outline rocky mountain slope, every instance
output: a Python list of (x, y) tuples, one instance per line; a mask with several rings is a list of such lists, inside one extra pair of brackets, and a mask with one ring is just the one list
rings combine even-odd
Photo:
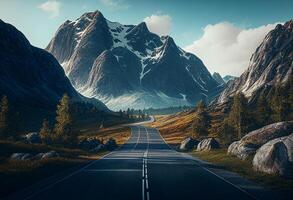
[(228, 81), (236, 79), (237, 77), (229, 75), (227, 75), (223, 77), (223, 79), (225, 82), (229, 82)]
[(221, 76), (218, 72), (214, 72), (213, 75), (212, 75), (215, 80), (220, 84), (225, 84), (226, 82)]
[(20, 107), (28, 107), (45, 109), (50, 110), (55, 110), (56, 105), (64, 93), (66, 93), (75, 101), (93, 101), (99, 108), (104, 110), (107, 109), (101, 102), (91, 100), (80, 95), (72, 86), (58, 62), (51, 54), (44, 50), (32, 46), (22, 33), (15, 28), (15, 27), (0, 20), (0, 96), (6, 95), (11, 103)]
[(201, 99), (210, 100), (223, 89), (213, 78), (200, 59), (193, 54), (187, 53), (177, 46), (172, 38), (168, 36), (161, 37), (149, 31), (145, 23), (143, 22), (137, 25), (125, 25), (107, 20), (99, 11), (84, 14), (75, 21), (67, 21), (62, 24), (49, 44), (46, 49), (54, 55), (61, 64), (74, 87), (84, 95), (90, 97), (95, 97), (101, 100), (112, 109), (124, 109), (128, 107), (143, 108), (153, 107), (155, 108), (182, 105), (193, 105)]
[(282, 25), (280, 24), (276, 26), (276, 28), (268, 33), (261, 44), (256, 50), (254, 54), (252, 55), (249, 66), (245, 72), (238, 78), (233, 81), (229, 82), (227, 87), (219, 96), (216, 102), (220, 104), (227, 102), (228, 98), (236, 93), (241, 92), (251, 101), (270, 89), (272, 85), (280, 84), (284, 84), (288, 81), (292, 81), (293, 69), (293, 20), (291, 20)]

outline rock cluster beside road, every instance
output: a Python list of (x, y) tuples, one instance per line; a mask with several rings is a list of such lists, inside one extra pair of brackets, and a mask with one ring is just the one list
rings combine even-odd
[(181, 142), (179, 149), (183, 151), (189, 150), (193, 150), (191, 149), (196, 148), (197, 151), (209, 151), (211, 150), (220, 148), (220, 144), (219, 143), (216, 139), (212, 138), (202, 139), (204, 140), (199, 141), (194, 139), (190, 137), (187, 138)]
[(54, 158), (59, 157), (59, 154), (55, 151), (48, 151), (50, 152), (39, 153), (35, 155), (34, 155), (30, 153), (13, 153), (10, 158), (10, 160), (20, 161), (31, 160), (42, 160), (50, 158)]
[(261, 128), (253, 131), (244, 136), (241, 140), (233, 142), (229, 147), (228, 150), (228, 154), (237, 156), (238, 157), (242, 159), (246, 159), (248, 156), (253, 155), (255, 154), (258, 148), (259, 148), (266, 143), (273, 139), (282, 137), (287, 136), (292, 133), (293, 133), (293, 121), (288, 121), (290, 122), (280, 122), (268, 125)]
[(252, 162), (254, 170), (270, 174), (278, 174), (284, 176), (292, 176), (293, 168), (292, 169), (293, 164), (292, 160), (293, 156), (293, 121), (289, 121), (285, 122), (280, 122), (268, 125), (261, 128), (253, 131), (244, 136), (241, 140), (233, 142), (228, 149), (228, 154), (236, 156), (241, 159), (246, 160), (249, 156), (253, 156), (253, 162)]

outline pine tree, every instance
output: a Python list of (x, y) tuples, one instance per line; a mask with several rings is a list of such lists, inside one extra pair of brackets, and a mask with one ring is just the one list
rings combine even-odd
[(10, 121), (9, 110), (10, 112), (9, 104), (7, 96), (3, 96), (1, 100), (0, 109), (1, 107), (0, 114), (0, 137), (3, 138), (7, 138), (9, 135)]
[(50, 128), (49, 121), (46, 119), (44, 119), (42, 125), (42, 129), (41, 127), (39, 134), (40, 132), (41, 141), (42, 139), (43, 143), (47, 144), (51, 143), (52, 139), (52, 130)]
[(288, 113), (286, 121), (287, 120), (293, 120), (293, 75), (290, 75), (288, 79), (289, 80), (287, 86), (286, 90), (288, 94), (288, 97), (286, 101), (287, 101), (288, 105)]
[(58, 142), (69, 142), (73, 143), (75, 139), (76, 139), (74, 134), (72, 132), (72, 119), (70, 107), (70, 100), (67, 94), (64, 94), (62, 98), (57, 106), (56, 114), (57, 114), (55, 127), (54, 130), (55, 138), (57, 141)]
[(131, 117), (131, 112), (129, 107), (126, 112), (127, 114), (126, 113), (127, 117), (128, 118), (130, 119)]
[(264, 126), (270, 123), (272, 121), (270, 120), (271, 112), (272, 112), (267, 100), (266, 99), (262, 94), (257, 101), (256, 116), (255, 114), (256, 118), (257, 124), (259, 127)]
[(273, 111), (273, 121), (276, 122), (284, 121), (285, 119), (285, 110), (286, 112), (284, 101), (284, 95), (282, 95), (282, 89), (280, 85), (278, 85), (274, 87), (274, 90), (271, 102), (271, 107)]
[(231, 124), (228, 119), (224, 119), (224, 120), (221, 124), (219, 128), (219, 130), (217, 130), (217, 131), (219, 135), (219, 137), (222, 143), (226, 145), (231, 143), (236, 140), (237, 140), (237, 135), (235, 134), (236, 132), (235, 128), (231, 126)]
[(249, 128), (250, 115), (248, 109), (247, 100), (243, 94), (241, 93), (234, 95), (232, 106), (228, 117), (228, 121), (229, 125), (235, 129), (236, 133), (238, 139), (240, 139), (248, 132)]
[(119, 111), (119, 116), (122, 117), (123, 117), (123, 113), (121, 109)]
[(203, 101), (200, 101), (197, 105), (196, 109), (195, 118), (192, 125), (193, 135), (193, 137), (203, 137), (208, 135), (208, 131), (211, 126), (210, 123), (211, 123), (209, 114), (208, 113), (206, 109), (206, 107)]

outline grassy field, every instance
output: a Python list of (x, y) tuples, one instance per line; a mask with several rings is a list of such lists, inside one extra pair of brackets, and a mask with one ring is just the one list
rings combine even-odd
[(278, 188), (287, 189), (293, 188), (293, 180), (283, 178), (279, 176), (275, 175), (270, 175), (254, 171), (252, 167), (252, 157), (247, 159), (248, 160), (241, 160), (234, 156), (227, 155), (227, 149), (219, 149), (221, 150), (216, 150), (208, 152), (209, 151), (203, 152), (192, 151), (190, 154), (202, 160), (221, 166), (225, 169), (229, 171), (235, 172), (244, 177), (248, 179), (256, 182), (270, 188), (273, 188), (280, 189)]
[[(21, 142), (2, 141), (0, 140), (0, 198), (1, 198), (33, 184), (48, 177), (58, 174), (62, 174), (75, 168), (78, 168), (92, 160), (95, 160), (109, 152), (105, 151), (97, 153), (88, 152), (80, 149), (75, 149), (45, 145), (43, 144), (25, 144)], [(121, 127), (117, 126), (110, 128), (90, 128), (86, 130), (85, 129), (80, 131), (80, 137), (95, 137), (104, 141), (110, 138), (114, 138), (119, 145), (121, 145), (127, 141), (130, 135), (130, 129), (127, 127)], [(8, 158), (14, 153), (21, 152), (34, 154), (51, 151), (54, 150), (61, 156), (58, 158), (53, 158), (44, 160), (26, 161), (13, 161)]]
[(150, 124), (149, 126), (157, 128), (160, 132), (166, 141), (170, 144), (178, 144), (186, 137), (191, 136), (191, 124), (193, 120), (194, 111), (185, 111), (178, 114), (169, 115), (161, 116), (155, 116), (156, 120), (156, 121)]
[[(187, 137), (192, 136), (192, 124), (195, 117), (196, 117), (195, 111), (194, 109), (192, 110), (184, 111), (176, 114), (168, 115), (155, 116), (156, 120), (155, 122), (150, 124), (149, 126), (157, 128), (161, 133), (162, 135), (169, 144), (178, 144)], [(209, 137), (217, 137), (217, 136), (213, 130), (217, 128), (219, 125), (223, 115), (218, 112), (210, 112), (211, 120), (212, 127), (210, 132)]]

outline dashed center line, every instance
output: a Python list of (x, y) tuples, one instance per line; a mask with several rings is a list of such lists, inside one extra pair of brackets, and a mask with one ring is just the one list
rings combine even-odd
[(143, 155), (142, 164), (142, 174), (143, 172), (142, 177), (142, 200), (145, 200), (145, 192), (146, 194), (146, 199), (148, 200), (150, 199), (149, 190), (148, 174), (147, 171), (147, 161), (149, 145), (149, 137), (147, 129), (145, 128), (147, 135), (146, 133), (147, 137), (147, 148)]

